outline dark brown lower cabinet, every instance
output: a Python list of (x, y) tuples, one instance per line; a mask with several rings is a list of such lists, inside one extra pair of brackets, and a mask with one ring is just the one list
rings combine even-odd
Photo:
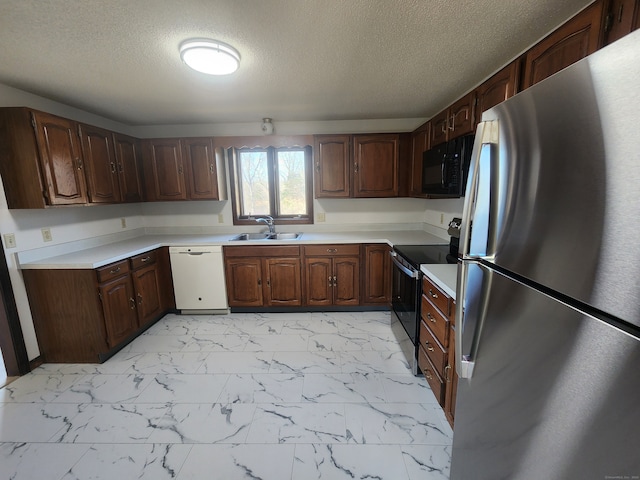
[(302, 281), (300, 251), (299, 246), (248, 246), (230, 247), (224, 246), (226, 282), (229, 307), (261, 307), (302, 306)]
[(103, 361), (117, 348), (176, 306), (173, 297), (168, 257), (168, 249), (164, 247), (129, 259), (125, 259), (93, 270), (85, 269), (22, 270), (41, 354), (45, 362), (60, 363), (97, 363)]
[(360, 305), (360, 246), (356, 244), (350, 244), (344, 245), (339, 244), (335, 245), (310, 245), (303, 247), (304, 255), (306, 295), (306, 305), (315, 307), (324, 306), (355, 306)]
[(365, 244), (363, 247), (363, 286), (362, 305), (388, 305), (391, 300), (391, 277), (392, 279), (391, 267), (390, 246), (386, 244)]

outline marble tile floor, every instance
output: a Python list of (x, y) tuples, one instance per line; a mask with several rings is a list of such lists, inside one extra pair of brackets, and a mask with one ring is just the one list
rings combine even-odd
[(389, 312), (311, 313), (202, 315), (194, 316), (168, 315), (104, 364), (45, 364), (0, 390), (0, 478), (49, 480), (93, 479), (252, 479), (273, 480), (350, 479), (427, 480), (448, 478), (453, 434), (425, 379), (412, 376), (391, 331)]

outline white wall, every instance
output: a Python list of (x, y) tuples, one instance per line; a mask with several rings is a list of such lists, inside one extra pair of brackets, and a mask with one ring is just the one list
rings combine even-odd
[[(72, 242), (116, 235), (137, 229), (169, 230), (177, 227), (194, 232), (199, 230), (222, 229), (232, 231), (240, 229), (232, 224), (231, 201), (172, 202), (103, 206), (58, 208), (38, 210), (11, 210), (7, 208), (3, 185), (0, 180), (0, 229), (29, 359), (34, 359), (40, 354), (25, 289), (16, 256), (18, 252), (62, 245)], [(325, 213), (325, 221), (317, 223), (313, 228), (332, 230), (365, 229), (368, 225), (383, 224), (396, 224), (400, 228), (424, 229), (443, 238), (447, 238), (446, 230), (449, 220), (461, 212), (463, 203), (459, 200), (433, 200), (401, 198), (393, 199), (314, 199), (314, 213)], [(204, 135), (260, 135), (260, 124), (201, 125), (179, 126), (128, 126), (33, 94), (0, 84), (0, 107), (25, 106), (41, 110), (68, 118), (139, 137), (195, 136)], [(422, 123), (424, 119), (383, 120), (319, 122), (275, 123), (276, 134), (285, 135), (323, 133), (399, 132), (410, 131)], [(7, 249), (3, 236), (12, 232), (16, 239), (16, 248)], [(45, 243), (40, 232), (43, 227), (50, 227), (53, 240)], [(125, 218), (128, 227), (122, 230), (120, 218)]]

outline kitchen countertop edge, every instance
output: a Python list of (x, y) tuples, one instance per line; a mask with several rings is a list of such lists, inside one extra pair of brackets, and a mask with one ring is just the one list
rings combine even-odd
[[(421, 231), (400, 231), (368, 232), (325, 232), (321, 233), (305, 232), (300, 239), (279, 241), (275, 240), (238, 241), (229, 241), (235, 234), (191, 234), (187, 235), (165, 234), (144, 235), (111, 243), (80, 250), (62, 255), (54, 256), (32, 261), (20, 261), (19, 268), (24, 270), (31, 269), (94, 269), (161, 247), (190, 246), (254, 246), (277, 245), (306, 245), (336, 243), (356, 243), (360, 244), (371, 243), (385, 243), (391, 246), (403, 244), (447, 244), (447, 241), (429, 233)], [(20, 260), (23, 252), (19, 252), (17, 257)]]

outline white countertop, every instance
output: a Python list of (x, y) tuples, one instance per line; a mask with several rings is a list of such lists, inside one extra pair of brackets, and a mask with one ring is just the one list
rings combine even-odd
[(456, 264), (422, 264), (421, 269), (422, 273), (429, 277), (432, 281), (448, 295), (455, 300), (456, 298), (457, 272), (458, 268)]
[(221, 245), (294, 245), (334, 243), (386, 243), (390, 245), (431, 244), (447, 244), (446, 240), (425, 232), (416, 230), (412, 231), (368, 231), (346, 232), (324, 232), (320, 233), (304, 232), (300, 239), (285, 241), (262, 240), (252, 241), (229, 241), (236, 233), (217, 234), (213, 235), (203, 234), (188, 234), (180, 235), (172, 234), (144, 235), (129, 239), (80, 250), (67, 254), (49, 257), (33, 261), (20, 261), (20, 269), (93, 269), (157, 248), (167, 246)]

